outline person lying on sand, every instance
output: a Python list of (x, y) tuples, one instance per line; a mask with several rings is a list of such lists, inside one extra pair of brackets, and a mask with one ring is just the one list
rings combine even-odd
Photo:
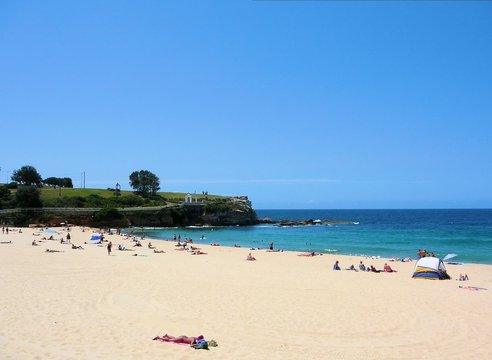
[(157, 336), (152, 340), (157, 340), (165, 342), (170, 342), (180, 344), (188, 344), (193, 347), (193, 345), (197, 344), (197, 342), (204, 339), (203, 335), (201, 335), (197, 337), (192, 337), (184, 336), (184, 335), (176, 337), (166, 334), (165, 335), (161, 337)]
[(45, 251), (49, 253), (51, 253), (64, 252), (59, 250), (58, 250), (46, 249)]
[(199, 250), (193, 250), (191, 253), (191, 255), (203, 255), (208, 253), (204, 252), (203, 252)]
[(324, 254), (317, 252), (310, 252), (308, 253), (302, 253), (297, 255), (300, 256), (304, 256), (309, 257), (320, 256)]
[(253, 257), (251, 253), (249, 253), (246, 259), (248, 261), (256, 261), (256, 258), (254, 256)]
[(73, 244), (72, 245), (72, 249), (80, 249), (84, 250), (85, 249), (81, 246), (77, 246)]
[(1, 241), (0, 244), (12, 244), (12, 241)]
[(156, 253), (165, 253), (165, 251), (164, 250), (160, 250), (154, 249), (153, 252)]
[(135, 251), (132, 249), (128, 249), (120, 244), (118, 246), (118, 250), (121, 251)]

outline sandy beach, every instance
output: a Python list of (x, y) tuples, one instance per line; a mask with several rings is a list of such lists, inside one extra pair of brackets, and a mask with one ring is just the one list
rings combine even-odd
[[(166, 253), (155, 253), (147, 247), (148, 240), (143, 240), (140, 248), (132, 247), (133, 241), (119, 235), (105, 235), (114, 244), (112, 254), (108, 256), (105, 245), (99, 246), (88, 241), (95, 230), (75, 227), (70, 230), (72, 244), (84, 246), (84, 250), (73, 250), (69, 244), (46, 240), (33, 247), (30, 242), (50, 235), (39, 229), (16, 228), (8, 234), (0, 234), (0, 325), (1, 359), (371, 359), (492, 359), (492, 266), (469, 264), (462, 266), (446, 265), (452, 280), (444, 281), (416, 280), (411, 278), (415, 262), (406, 263), (337, 255), (304, 257), (295, 252), (278, 252), (198, 245), (207, 255), (192, 255), (185, 251), (177, 251), (173, 241), (151, 241), (154, 245)], [(167, 334), (174, 335), (203, 336), (217, 341), (218, 345), (207, 351), (152, 340), (155, 336)], [(381, 270), (387, 261), (397, 273), (374, 273), (331, 270), (336, 259), (343, 268), (362, 261)], [(55, 239), (66, 238), (67, 230), (59, 227)], [(471, 280), (462, 282), (456, 280), (460, 273), (466, 273)], [(117, 251), (119, 244), (136, 251)], [(245, 261), (250, 251), (258, 261)], [(479, 287), (487, 290), (471, 290), (465, 287)], [(46, 248), (64, 252), (47, 253)]]

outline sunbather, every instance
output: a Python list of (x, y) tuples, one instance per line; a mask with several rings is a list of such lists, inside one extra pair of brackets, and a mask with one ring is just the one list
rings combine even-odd
[(166, 342), (170, 342), (180, 344), (188, 344), (192, 346), (198, 342), (196, 341), (202, 340), (204, 339), (203, 335), (196, 337), (180, 336), (176, 337), (166, 334), (162, 337), (158, 336), (156, 337), (152, 340), (157, 340)]
[(358, 272), (358, 271), (353, 264), (351, 266), (345, 269), (346, 270), (352, 270)]
[(46, 252), (50, 253), (63, 252), (63, 251), (48, 249), (46, 249)]
[(389, 272), (387, 273), (396, 272), (396, 270), (393, 270), (386, 262), (384, 265), (384, 272)]
[(250, 253), (249, 253), (246, 259), (246, 260), (250, 261), (254, 261), (257, 259)]
[(297, 255), (300, 256), (313, 257), (315, 256), (322, 255), (322, 253), (316, 252), (310, 252), (308, 253), (302, 253)]
[(205, 252), (203, 252), (199, 250), (193, 250), (191, 253), (191, 255), (199, 255), (208, 254)]
[(371, 272), (373, 272), (380, 273), (381, 271), (382, 270), (377, 270), (372, 264), (369, 268)]
[(125, 247), (120, 244), (118, 246), (118, 250), (121, 251), (134, 251), (133, 249), (129, 249)]

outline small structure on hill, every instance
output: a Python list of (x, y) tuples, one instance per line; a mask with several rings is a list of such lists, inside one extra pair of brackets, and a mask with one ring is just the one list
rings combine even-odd
[(196, 195), (193, 199), (193, 196), (189, 193), (187, 193), (185, 197), (185, 203), (188, 204), (197, 203), (198, 201), (197, 202), (197, 198)]

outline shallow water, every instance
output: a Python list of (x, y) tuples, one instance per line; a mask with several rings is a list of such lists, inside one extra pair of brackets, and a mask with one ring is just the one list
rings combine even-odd
[[(218, 243), (225, 246), (239, 245), (243, 247), (255, 247), (266, 248), (271, 241), (277, 249), (358, 255), (389, 257), (416, 257), (416, 251), (421, 248), (433, 253), (442, 258), (448, 254), (457, 254), (452, 261), (492, 264), (492, 209), (454, 210), (449, 210), (256, 210), (260, 218), (270, 218), (274, 220), (303, 220), (312, 219), (348, 221), (348, 224), (283, 227), (276, 225), (262, 225), (243, 227), (203, 227), (173, 228), (144, 228), (145, 236), (154, 239), (172, 239), (174, 234), (180, 235), (182, 240), (192, 238), (195, 243), (203, 244)], [(133, 230), (140, 234), (140, 230)]]

